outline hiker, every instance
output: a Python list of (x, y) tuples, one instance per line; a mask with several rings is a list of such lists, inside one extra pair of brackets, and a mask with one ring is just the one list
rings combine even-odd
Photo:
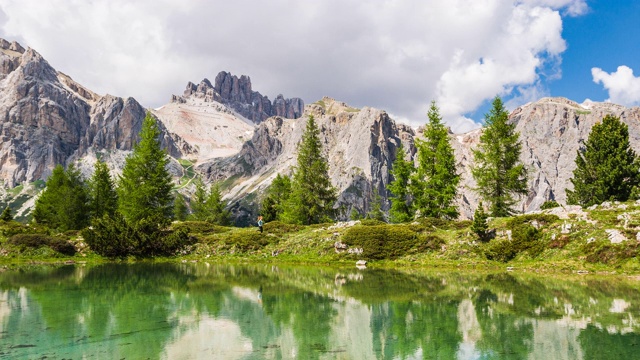
[(257, 223), (258, 227), (258, 230), (261, 234), (263, 231), (263, 224), (264, 226), (263, 217), (259, 215)]

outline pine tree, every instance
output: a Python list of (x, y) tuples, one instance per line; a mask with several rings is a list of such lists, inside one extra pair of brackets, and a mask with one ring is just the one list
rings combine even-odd
[(405, 159), (405, 151), (401, 142), (397, 150), (395, 159), (390, 172), (393, 177), (393, 181), (387, 186), (392, 195), (391, 199), (391, 207), (389, 213), (391, 221), (395, 223), (401, 223), (410, 221), (414, 219), (415, 211), (413, 207), (409, 186), (410, 186), (410, 179), (415, 170), (413, 162)]
[(207, 191), (204, 184), (201, 179), (198, 178), (194, 180), (195, 190), (192, 199), (191, 203), (192, 211), (190, 218), (197, 221), (205, 221), (208, 215), (207, 212), (206, 204), (208, 196)]
[(119, 210), (128, 222), (135, 224), (143, 220), (152, 222), (160, 226), (166, 226), (173, 216), (172, 177), (166, 169), (169, 161), (166, 152), (161, 149), (159, 141), (160, 131), (152, 115), (148, 112), (141, 127), (140, 140), (134, 147), (132, 154), (127, 157), (118, 186)]
[(118, 200), (114, 185), (114, 182), (111, 176), (107, 164), (101, 161), (97, 161), (94, 167), (94, 172), (89, 182), (90, 210), (92, 217), (99, 218), (106, 214), (107, 215), (112, 215), (117, 211), (118, 205)]
[(418, 166), (411, 182), (414, 205), (422, 217), (448, 218), (452, 219), (458, 216), (457, 208), (454, 203), (460, 178), (456, 171), (456, 162), (453, 149), (450, 142), (447, 128), (443, 125), (437, 104), (432, 100), (428, 115), (429, 121), (424, 132), (424, 140), (416, 139)]
[(367, 214), (367, 218), (376, 220), (386, 222), (385, 215), (382, 209), (382, 199), (376, 188), (372, 192), (372, 198), (370, 202), (370, 209)]
[(262, 215), (265, 222), (274, 221), (279, 219), (284, 210), (284, 205), (288, 199), (291, 192), (291, 179), (287, 176), (278, 174), (267, 190), (261, 205), (261, 210), (260, 214)]
[(225, 209), (226, 203), (223, 201), (219, 185), (218, 183), (214, 183), (210, 185), (209, 192), (206, 203), (206, 208), (208, 209), (209, 215), (205, 221), (219, 225), (229, 225), (230, 221), (230, 216), (229, 212)]
[(36, 201), (36, 205), (33, 214), (34, 220), (39, 223), (45, 224), (52, 228), (62, 230), (78, 230), (88, 225), (89, 217), (89, 195), (85, 184), (81, 177), (79, 171), (71, 164), (66, 171), (61, 165), (57, 165), (54, 169), (51, 176), (47, 179), (46, 186)]
[(0, 216), (0, 220), (5, 221), (3, 222), (8, 222), (14, 219), (13, 218), (12, 212), (10, 206), (7, 205)]
[(322, 155), (322, 147), (319, 135), (319, 130), (312, 115), (310, 115), (301, 141), (298, 145), (297, 165), (292, 180), (292, 191), (282, 217), (287, 222), (302, 224), (312, 224), (330, 220), (334, 214), (333, 206), (337, 198), (335, 189), (332, 185), (328, 173), (328, 162)]
[(521, 145), (519, 139), (519, 133), (515, 132), (515, 125), (508, 122), (509, 115), (500, 98), (496, 96), (489, 114), (485, 115), (486, 121), (478, 147), (473, 150), (474, 164), (471, 170), (477, 185), (476, 191), (485, 200), (490, 203), (490, 214), (495, 217), (508, 216), (514, 213), (513, 207), (516, 203), (514, 196), (526, 195), (527, 191), (527, 170), (520, 161)]
[(576, 158), (576, 168), (573, 172), (573, 177), (571, 181), (573, 185), (573, 190), (567, 190), (567, 203), (589, 206), (609, 200), (625, 201), (629, 199), (634, 190), (640, 183), (640, 160), (630, 146), (629, 140), (628, 127), (615, 116), (608, 115), (603, 118), (602, 122), (594, 125), (591, 131), (583, 149), (578, 150)]
[(183, 195), (179, 193), (176, 192), (175, 196), (174, 197), (174, 209), (175, 219), (180, 221), (184, 221), (187, 219), (189, 210)]
[(471, 230), (478, 236), (481, 241), (487, 240), (488, 226), (487, 222), (488, 216), (484, 210), (483, 202), (479, 202), (478, 206), (474, 213), (473, 221), (471, 226)]

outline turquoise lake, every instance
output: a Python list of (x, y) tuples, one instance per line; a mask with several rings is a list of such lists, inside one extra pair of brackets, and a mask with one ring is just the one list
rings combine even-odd
[(0, 359), (547, 359), (640, 359), (640, 280), (635, 278), (583, 276), (543, 277), (516, 273), (429, 272), (257, 265), (250, 266), (196, 263), (138, 263), (89, 266), (42, 266), (0, 270)]

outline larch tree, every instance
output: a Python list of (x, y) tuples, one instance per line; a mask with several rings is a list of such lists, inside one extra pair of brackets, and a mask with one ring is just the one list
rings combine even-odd
[(410, 221), (414, 219), (415, 213), (413, 206), (412, 199), (409, 187), (411, 177), (415, 171), (415, 167), (412, 161), (405, 159), (405, 150), (401, 142), (396, 152), (396, 157), (394, 161), (390, 172), (394, 179), (389, 183), (388, 188), (392, 195), (390, 199), (391, 205), (389, 212), (391, 222), (396, 223), (401, 223)]
[(442, 118), (434, 100), (432, 101), (428, 114), (429, 121), (424, 130), (424, 140), (416, 139), (417, 156), (418, 162), (417, 168), (411, 180), (411, 188), (414, 206), (419, 213), (421, 217), (428, 217), (454, 219), (459, 215), (455, 202), (460, 177), (456, 170), (456, 161), (453, 149), (450, 143), (448, 131), (442, 122)]
[(57, 165), (54, 169), (51, 176), (47, 179), (46, 186), (36, 201), (36, 205), (33, 214), (34, 220), (38, 223), (45, 224), (52, 228), (62, 230), (78, 230), (87, 226), (89, 222), (89, 197), (86, 185), (78, 171), (72, 163), (65, 171), (62, 165)]
[(573, 172), (573, 176), (570, 180), (573, 185), (573, 190), (567, 189), (567, 203), (589, 206), (611, 200), (624, 201), (629, 199), (640, 183), (640, 161), (635, 152), (631, 149), (629, 139), (628, 126), (615, 116), (606, 115), (601, 122), (594, 125), (583, 148), (578, 150), (575, 162), (577, 167)]
[(485, 124), (478, 147), (473, 150), (474, 163), (471, 168), (472, 174), (477, 184), (476, 192), (490, 205), (489, 214), (494, 217), (509, 216), (516, 211), (512, 208), (516, 203), (515, 197), (527, 194), (527, 170), (520, 160), (521, 146), (519, 135), (515, 130), (515, 124), (508, 123), (509, 113), (505, 108), (500, 97), (496, 96), (493, 101), (491, 110), (485, 117)]
[(168, 155), (162, 150), (158, 139), (161, 133), (152, 115), (148, 112), (143, 122), (140, 134), (140, 141), (135, 145), (132, 153), (126, 159), (122, 174), (119, 179), (117, 191), (119, 200), (119, 211), (129, 223), (136, 224), (143, 220), (150, 221), (160, 226), (166, 226), (173, 216), (172, 178), (166, 168), (169, 162)]
[(265, 196), (262, 201), (260, 215), (262, 215), (265, 222), (279, 220), (284, 210), (284, 206), (288, 199), (291, 192), (291, 180), (288, 176), (277, 174), (275, 178), (267, 190)]
[(292, 180), (292, 190), (282, 215), (286, 222), (309, 225), (331, 220), (335, 213), (333, 206), (337, 198), (336, 191), (331, 183), (328, 173), (328, 161), (322, 154), (322, 145), (320, 139), (320, 132), (312, 115), (310, 115), (301, 141), (298, 145), (297, 163)]

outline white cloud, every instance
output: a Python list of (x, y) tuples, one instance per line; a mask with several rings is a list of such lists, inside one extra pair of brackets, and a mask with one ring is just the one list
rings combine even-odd
[(197, 82), (206, 77), (213, 79), (221, 70), (250, 75), (255, 89), (272, 98), (281, 92), (288, 97), (299, 96), (309, 103), (327, 95), (358, 107), (371, 106), (384, 109), (416, 124), (426, 122), (426, 110), (431, 99), (437, 100), (445, 119), (456, 132), (469, 128), (469, 120), (463, 117), (497, 94), (508, 96), (514, 91), (540, 83), (540, 73), (551, 64), (558, 62), (566, 46), (562, 37), (562, 14), (577, 15), (587, 10), (584, 0), (468, 0), (383, 1), (329, 0), (320, 2), (309, 0), (239, 1), (97, 0), (89, 2), (82, 0), (0, 0), (0, 34), (37, 50), (56, 68), (97, 92), (134, 97), (146, 106), (157, 107), (166, 102), (172, 94), (181, 93), (187, 81)]
[(594, 83), (602, 83), (604, 87), (608, 91), (609, 95), (607, 101), (627, 106), (640, 106), (640, 77), (635, 77), (631, 68), (623, 65), (618, 67), (616, 72), (608, 73), (597, 67), (591, 68)]

